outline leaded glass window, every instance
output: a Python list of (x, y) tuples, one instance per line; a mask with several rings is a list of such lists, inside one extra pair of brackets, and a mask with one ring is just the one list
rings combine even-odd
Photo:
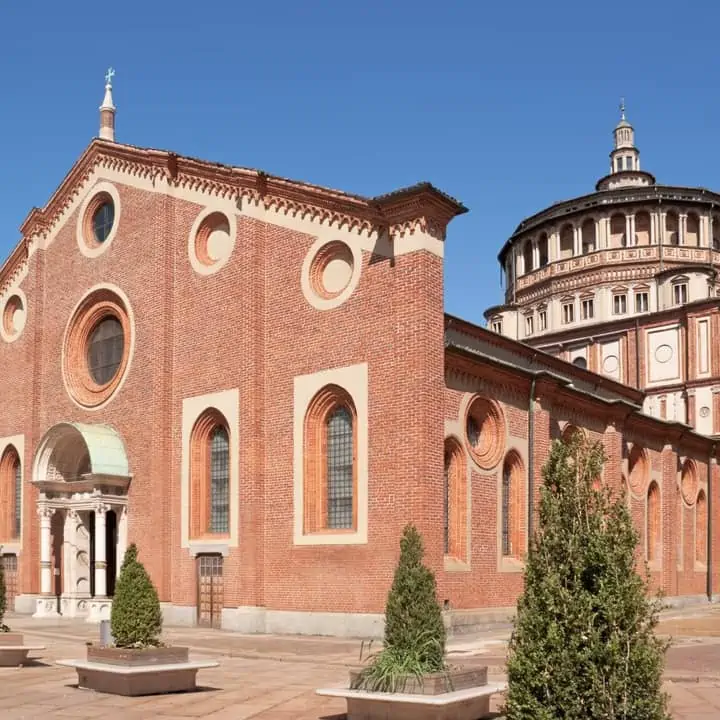
[(353, 527), (353, 468), (354, 456), (353, 420), (351, 414), (346, 407), (338, 407), (329, 416), (327, 422), (327, 527), (331, 529), (349, 529)]
[(478, 447), (480, 440), (480, 434), (481, 434), (479, 426), (476, 420), (470, 415), (467, 420), (467, 425), (466, 429), (468, 440), (471, 446), (475, 448)]
[(122, 325), (116, 317), (107, 317), (97, 324), (92, 333), (89, 340), (87, 354), (88, 369), (94, 381), (100, 385), (104, 385), (111, 381), (117, 372), (122, 361), (124, 349), (124, 335)]
[(510, 506), (511, 476), (512, 474), (511, 467), (506, 463), (503, 469), (501, 508), (502, 552), (503, 556), (509, 556), (511, 553), (510, 530)]
[(108, 201), (103, 203), (95, 212), (92, 219), (94, 236), (97, 242), (101, 244), (108, 238), (112, 229), (114, 221), (114, 207), (113, 203)]
[(15, 464), (15, 495), (14, 518), (14, 537), (19, 539), (21, 530), (21, 512), (22, 490), (22, 477), (21, 464), (18, 458)]
[(210, 437), (210, 513), (209, 532), (214, 533), (229, 533), (229, 438), (225, 427), (218, 426), (213, 431)]

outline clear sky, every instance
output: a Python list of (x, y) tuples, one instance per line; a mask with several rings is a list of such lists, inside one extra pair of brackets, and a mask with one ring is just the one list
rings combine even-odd
[(606, 173), (620, 96), (626, 97), (628, 119), (634, 124), (643, 167), (664, 183), (720, 188), (720, 94), (718, 87), (720, 5), (716, 2), (657, 2), (591, 3), (557, 1), (485, 2), (481, 0), (367, 0), (363, 2), (304, 0), (193, 2), (155, 0), (112, 2), (6, 1), (0, 10), (0, 252), (3, 258), (19, 239), (18, 227), (30, 209), (45, 202), (97, 131), (105, 68), (114, 66), (117, 140), (237, 165), (372, 196), (426, 179), (468, 205), (470, 213), (452, 222), (446, 245), (446, 310), (480, 323), (485, 308), (502, 300), (496, 254), (520, 220), (553, 202), (592, 191), (595, 181)]

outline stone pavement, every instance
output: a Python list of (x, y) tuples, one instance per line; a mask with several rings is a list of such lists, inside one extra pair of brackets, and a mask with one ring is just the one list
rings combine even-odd
[[(25, 668), (0, 668), (0, 719), (5, 720), (45, 718), (121, 718), (126, 720), (197, 718), (213, 720), (343, 720), (344, 701), (317, 697), (313, 691), (320, 686), (340, 686), (347, 681), (347, 667), (359, 661), (360, 641), (343, 639), (254, 636), (202, 629), (166, 628), (165, 642), (190, 646), (192, 658), (219, 658), (220, 668), (200, 671), (197, 679), (201, 689), (198, 693), (144, 698), (127, 698), (101, 695), (75, 688), (76, 672), (53, 665), (53, 660), (84, 657), (85, 641), (98, 638), (98, 627), (72, 621), (38, 621), (18, 616), (7, 618), (10, 626), (47, 647), (39, 661)], [(674, 635), (675, 643), (667, 655), (666, 686), (671, 695), (673, 716), (679, 720), (720, 718), (720, 611), (708, 608), (701, 612), (686, 614), (663, 622), (658, 631)], [(448, 644), (451, 662), (461, 664), (487, 664), (495, 678), (503, 674), (506, 630), (454, 639)]]

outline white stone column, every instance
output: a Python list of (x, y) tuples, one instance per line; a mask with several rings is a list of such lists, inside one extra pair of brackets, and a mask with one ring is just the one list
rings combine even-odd
[(630, 247), (634, 244), (633, 240), (632, 227), (632, 222), (633, 216), (629, 214), (626, 217), (626, 232), (625, 230), (626, 238), (626, 244), (625, 242), (626, 247)]
[(95, 509), (95, 597), (100, 598), (105, 598), (107, 591), (106, 575), (107, 571), (106, 542), (106, 514), (109, 508), (106, 505), (100, 504)]
[(75, 616), (75, 601), (77, 586), (77, 534), (78, 516), (75, 510), (68, 508), (65, 513), (63, 555), (63, 569), (64, 573), (63, 582), (63, 594), (68, 601), (64, 604), (63, 615)]
[(581, 239), (581, 234), (579, 226), (573, 226), (573, 256), (578, 256), (582, 254)]
[(666, 217), (666, 213), (660, 212), (658, 215), (658, 238), (659, 244), (665, 245), (666, 234), (665, 231)]
[(37, 618), (57, 617), (57, 602), (52, 593), (51, 541), (51, 521), (55, 511), (54, 507), (49, 509), (42, 496), (37, 508), (40, 525), (40, 583), (41, 595), (36, 602), (36, 610), (33, 616)]
[(127, 547), (127, 507), (123, 507), (121, 508), (116, 508), (117, 524), (116, 562), (116, 565), (118, 576), (121, 569)]
[(55, 510), (46, 506), (42, 506), (38, 508), (38, 513), (40, 521), (40, 579), (41, 593), (48, 596), (52, 594), (51, 541), (51, 523)]
[(559, 232), (556, 230), (551, 233), (550, 238), (549, 246), (550, 262), (556, 261), (560, 259), (560, 239)]
[(610, 246), (611, 230), (611, 221), (610, 217), (604, 217), (604, 238), (605, 242), (604, 247), (609, 248)]
[(686, 245), (686, 236), (687, 218), (687, 214), (679, 214), (678, 231), (678, 245)]

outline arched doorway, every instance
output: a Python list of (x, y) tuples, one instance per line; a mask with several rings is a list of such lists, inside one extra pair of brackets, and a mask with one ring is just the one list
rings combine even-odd
[(86, 617), (90, 623), (109, 618), (119, 564), (117, 558), (123, 554), (127, 540), (127, 491), (131, 478), (124, 445), (118, 433), (110, 426), (61, 423), (48, 431), (39, 445), (33, 469), (33, 482), (40, 492), (37, 502), (40, 521), (40, 566), (41, 594), (37, 601), (36, 617), (46, 617), (60, 614), (70, 617)]

